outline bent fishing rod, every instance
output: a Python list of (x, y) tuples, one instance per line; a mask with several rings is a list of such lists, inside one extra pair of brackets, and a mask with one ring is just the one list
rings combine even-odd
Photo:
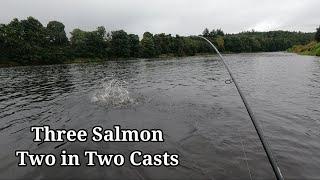
[(276, 162), (274, 156), (273, 158), (272, 152), (269, 145), (265, 139), (262, 130), (257, 121), (247, 101), (240, 88), (231, 71), (219, 51), (213, 43), (206, 38), (202, 36), (194, 36), (206, 40), (204, 41), (208, 42), (215, 51), (219, 56), (228, 72), (231, 78), (232, 82), (234, 82), (234, 83), (239, 94), (243, 102), (248, 113), (253, 124), (261, 142), (265, 152), (272, 167), (274, 173), (277, 179), (278, 180), (284, 180), (279, 167)]

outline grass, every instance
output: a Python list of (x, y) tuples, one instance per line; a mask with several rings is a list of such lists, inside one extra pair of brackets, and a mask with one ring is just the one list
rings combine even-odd
[(316, 43), (318, 42), (313, 41), (308, 44), (304, 45), (296, 45), (289, 49), (287, 50), (290, 52), (292, 52), (303, 55), (320, 56), (320, 42)]

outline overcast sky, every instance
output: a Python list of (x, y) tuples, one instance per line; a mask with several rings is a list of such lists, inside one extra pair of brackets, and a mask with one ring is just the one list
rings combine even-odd
[(145, 31), (149, 31), (153, 33), (158, 33), (162, 32), (174, 34), (188, 35), (201, 33), (205, 27), (211, 28), (221, 28), (228, 33), (232, 33), (254, 29), (258, 31), (278, 30), (278, 29), (310, 32), (320, 25), (320, 0), (0, 0), (0, 23), (7, 23), (16, 17), (23, 19), (29, 16), (33, 16), (40, 20), (45, 26), (49, 20), (57, 20), (63, 22), (66, 26), (66, 31), (69, 32), (74, 28), (78, 28), (86, 30), (92, 30), (101, 25), (106, 27), (108, 31), (113, 30), (123, 29), (131, 33), (135, 33), (141, 35)]

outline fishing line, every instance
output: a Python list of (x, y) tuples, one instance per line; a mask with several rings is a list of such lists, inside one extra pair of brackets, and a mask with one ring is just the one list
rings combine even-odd
[(217, 48), (206, 38), (201, 36), (195, 36), (203, 39), (211, 45), (211, 46), (219, 56), (228, 72), (231, 78), (231, 81), (229, 81), (234, 83), (239, 94), (243, 102), (248, 113), (253, 124), (261, 142), (265, 152), (272, 167), (274, 173), (277, 179), (278, 180), (284, 180), (279, 167), (276, 162), (274, 156), (273, 158), (272, 152), (269, 145), (265, 139), (262, 130), (257, 121), (247, 101), (240, 88), (231, 71), (228, 66), (225, 62), (224, 59)]

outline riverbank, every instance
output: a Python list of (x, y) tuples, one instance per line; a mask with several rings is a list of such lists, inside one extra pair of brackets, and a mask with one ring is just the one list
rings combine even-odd
[[(65, 64), (77, 64), (96, 63), (103, 63), (109, 61), (118, 61), (129, 60), (142, 59), (146, 59), (144, 58), (109, 58), (111, 59), (105, 58), (76, 58), (72, 59), (66, 60), (60, 63), (56, 63), (46, 64), (47, 63), (41, 64), (33, 64), (35, 63), (29, 64), (20, 64), (12, 60), (0, 60), (0, 68), (14, 67), (19, 66), (37, 66), (46, 65)], [(157, 60), (178, 58), (193, 57), (205, 57), (214, 56), (217, 54), (211, 53), (196, 53), (195, 55), (189, 56), (188, 55), (182, 56), (176, 56), (173, 54), (166, 54), (160, 55), (157, 57), (149, 58), (147, 59), (152, 59)], [(237, 53), (227, 52), (226, 52), (221, 53), (224, 55), (231, 54), (245, 54), (249, 52)], [(294, 48), (291, 48), (286, 51), (289, 52), (301, 54), (296, 51), (291, 50)], [(262, 52), (254, 52), (257, 53), (264, 53)], [(251, 54), (255, 54), (250, 52), (248, 53)], [(310, 55), (308, 54), (302, 54), (305, 55)]]
[[(0, 60), (0, 68), (12, 67), (19, 66), (33, 66), (44, 65), (63, 64), (76, 64), (95, 63), (102, 63), (108, 61), (127, 60), (138, 59), (140, 58), (113, 58), (109, 59), (105, 58), (74, 58), (76, 59), (72, 59), (66, 60), (60, 63), (44, 64), (20, 64), (16, 62), (13, 60)], [(180, 57), (189, 57), (187, 56), (176, 56), (173, 54), (164, 54), (150, 59), (168, 59)], [(193, 56), (211, 56), (214, 54), (210, 53), (198, 53)], [(224, 53), (227, 54), (231, 54), (229, 53)]]
[(296, 53), (302, 55), (319, 56), (320, 56), (320, 43), (318, 43), (314, 41), (313, 41), (308, 44), (304, 45), (296, 45), (289, 49), (287, 50), (290, 52)]
[(9, 60), (0, 60), (0, 68), (5, 67), (21, 66), (20, 65), (20, 64), (16, 62)]
[(47, 63), (43, 63), (21, 64), (16, 62), (12, 60), (0, 60), (0, 68), (12, 67), (19, 66), (35, 66), (46, 65), (63, 64), (74, 64), (91, 63), (102, 63), (109, 60), (110, 59), (96, 58), (74, 58), (76, 59), (71, 59), (64, 61), (60, 63), (53, 63), (49, 64)]

